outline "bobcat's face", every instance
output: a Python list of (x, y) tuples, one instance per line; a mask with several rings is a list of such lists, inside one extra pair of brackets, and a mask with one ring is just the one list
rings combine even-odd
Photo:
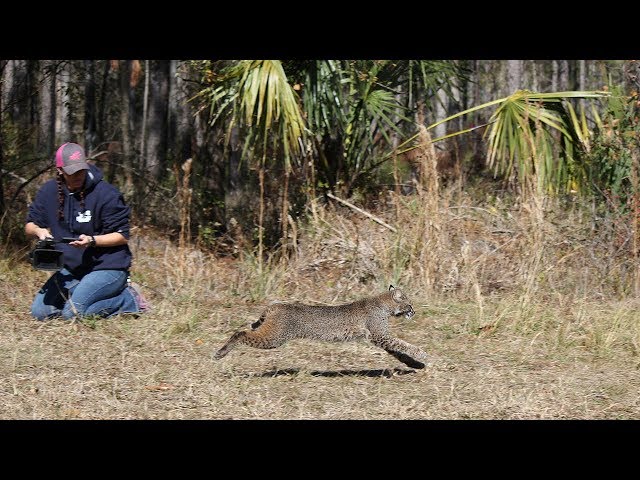
[(407, 296), (399, 289), (396, 288), (392, 290), (392, 298), (394, 302), (394, 315), (398, 316), (404, 314), (406, 318), (412, 317), (415, 313), (415, 312)]

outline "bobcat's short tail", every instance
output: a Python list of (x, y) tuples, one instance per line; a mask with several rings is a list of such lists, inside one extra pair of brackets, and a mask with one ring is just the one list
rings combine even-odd
[(233, 334), (229, 340), (216, 352), (213, 357), (215, 360), (219, 360), (228, 354), (230, 350), (234, 347), (236, 343), (241, 342), (244, 336), (246, 336), (246, 332), (242, 331), (241, 332), (237, 332)]

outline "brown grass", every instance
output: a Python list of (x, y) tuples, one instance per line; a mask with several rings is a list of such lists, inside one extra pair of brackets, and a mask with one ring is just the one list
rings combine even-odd
[[(239, 259), (217, 258), (189, 246), (179, 248), (153, 231), (139, 230), (130, 244), (135, 254), (134, 279), (142, 284), (155, 309), (141, 317), (123, 316), (105, 320), (35, 322), (28, 314), (32, 296), (49, 274), (33, 270), (24, 259), (25, 250), (17, 252), (7, 247), (0, 263), (0, 419), (537, 419), (574, 418), (579, 419), (640, 418), (640, 301), (630, 295), (636, 273), (618, 237), (625, 233), (600, 226), (597, 231), (583, 208), (558, 208), (550, 204), (510, 204), (489, 198), (480, 205), (444, 189), (437, 203), (437, 221), (430, 226), (423, 210), (427, 195), (399, 198), (390, 191), (376, 214), (399, 229), (398, 235), (342, 206), (316, 206), (316, 215), (296, 225), (295, 254), (287, 261), (266, 261), (261, 271), (254, 256), (245, 253)], [(383, 351), (365, 342), (331, 343), (296, 340), (272, 351), (240, 347), (218, 363), (210, 355), (237, 329), (255, 321), (266, 304), (273, 299), (326, 303), (346, 302), (386, 289), (390, 283), (402, 287), (413, 298), (416, 315), (411, 319), (394, 319), (392, 329), (398, 336), (431, 352), (434, 362), (424, 370), (411, 370)]]

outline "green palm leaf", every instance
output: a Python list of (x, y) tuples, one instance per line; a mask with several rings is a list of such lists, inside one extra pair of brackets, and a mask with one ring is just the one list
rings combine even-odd
[[(587, 148), (589, 133), (583, 111), (580, 122), (568, 99), (596, 99), (611, 96), (607, 91), (577, 91), (542, 93), (519, 90), (512, 95), (471, 108), (441, 120), (427, 127), (431, 129), (438, 125), (485, 108), (497, 106), (490, 119), (485, 135), (488, 142), (488, 165), (497, 174), (504, 175), (507, 179), (514, 173), (522, 184), (528, 182), (531, 176), (535, 176), (534, 182), (541, 191), (556, 192), (582, 186), (585, 178), (583, 166), (579, 165), (580, 152)], [(453, 136), (474, 129), (472, 127), (441, 138)], [(417, 134), (405, 142), (416, 140)]]
[(285, 167), (289, 169), (291, 155), (300, 152), (300, 141), (306, 132), (305, 125), (295, 92), (289, 83), (281, 62), (274, 60), (253, 60), (239, 62), (235, 70), (236, 83), (232, 90), (238, 91), (233, 100), (235, 104), (235, 118), (247, 127), (253, 127), (257, 129), (247, 137), (252, 139), (251, 143), (265, 153), (267, 142), (271, 141), (276, 149), (279, 144), (283, 148)]

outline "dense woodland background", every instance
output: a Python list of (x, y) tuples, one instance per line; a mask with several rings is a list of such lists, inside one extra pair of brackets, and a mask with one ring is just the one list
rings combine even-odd
[[(37, 186), (52, 175), (52, 156), (58, 145), (69, 140), (84, 145), (89, 158), (104, 170), (107, 180), (118, 185), (133, 208), (133, 222), (139, 226), (154, 226), (172, 234), (182, 244), (193, 242), (220, 255), (237, 255), (241, 251), (255, 253), (260, 263), (272, 253), (289, 255), (295, 248), (297, 226), (319, 201), (323, 205), (342, 198), (374, 214), (390, 206), (384, 200), (388, 192), (407, 197), (426, 191), (438, 197), (446, 187), (476, 195), (479, 203), (489, 194), (517, 201), (527, 198), (526, 181), (532, 171), (539, 199), (553, 198), (556, 202), (584, 200), (594, 213), (601, 208), (615, 215), (628, 215), (635, 197), (633, 156), (637, 149), (637, 108), (638, 68), (637, 61), (573, 60), (228, 61), (132, 60), (0, 60), (0, 229), (3, 239), (23, 242), (22, 226), (26, 208)], [(572, 131), (554, 136), (542, 131), (539, 120), (527, 119), (535, 135), (541, 132), (551, 140), (545, 176), (541, 178), (540, 151), (524, 152), (528, 139), (518, 143), (518, 126), (503, 135), (509, 145), (502, 153), (486, 138), (495, 108), (483, 108), (430, 128), (448, 116), (524, 91), (536, 93), (586, 91), (613, 93), (610, 98), (569, 99), (576, 112), (564, 126)], [(570, 118), (565, 99), (557, 118)], [(447, 134), (467, 129), (463, 134), (439, 140)]]

